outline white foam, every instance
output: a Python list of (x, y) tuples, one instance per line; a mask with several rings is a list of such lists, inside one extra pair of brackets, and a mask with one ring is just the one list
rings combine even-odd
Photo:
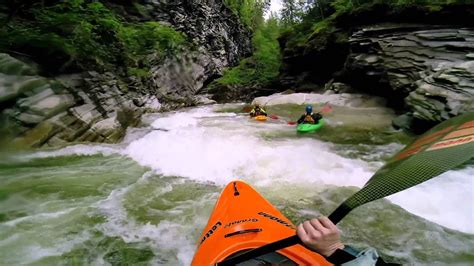
[[(22, 234), (15, 234), (0, 242), (0, 248), (6, 250), (7, 248), (18, 247), (14, 250), (15, 256), (7, 257), (4, 265), (20, 265), (29, 264), (50, 256), (59, 256), (72, 250), (76, 246), (90, 239), (91, 235), (89, 231), (83, 231), (73, 236), (68, 236), (64, 238), (55, 238), (53, 243), (48, 241), (52, 240), (47, 238), (51, 236), (41, 236), (42, 232), (49, 230), (44, 228), (44, 231), (40, 231), (38, 236), (35, 231), (22, 232)], [(30, 242), (33, 238), (35, 241)], [(10, 252), (14, 252), (11, 249)]]
[(71, 251), (75, 247), (83, 243), (91, 238), (91, 233), (88, 231), (83, 231), (73, 236), (69, 236), (65, 238), (61, 242), (61, 240), (56, 242), (53, 247), (47, 248), (42, 247), (37, 249), (38, 253), (32, 252), (26, 253), (36, 256), (32, 259), (36, 260), (40, 258), (47, 257), (45, 253), (49, 253), (49, 255), (61, 255)]
[[(246, 117), (226, 117), (218, 113), (214, 119), (205, 119), (212, 116), (212, 107), (194, 109), (187, 118), (184, 112), (158, 118), (152, 125), (168, 128), (170, 131), (156, 131), (148, 134), (142, 138), (131, 142), (122, 153), (143, 165), (170, 176), (180, 176), (204, 182), (210, 181), (223, 185), (234, 179), (240, 178), (259, 186), (267, 186), (279, 183), (310, 183), (317, 187), (326, 184), (341, 186), (362, 186), (382, 164), (380, 151), (401, 149), (399, 144), (386, 145), (373, 154), (368, 154), (365, 159), (371, 158), (377, 161), (365, 162), (358, 159), (348, 159), (334, 153), (332, 144), (309, 138), (287, 139), (267, 139), (265, 134), (277, 130), (291, 132), (294, 128), (272, 123), (253, 123)], [(389, 198), (394, 202), (411, 212), (450, 228), (474, 234), (473, 218), (472, 169), (452, 172)]]
[(462, 170), (452, 171), (447, 172), (426, 182), (401, 192), (389, 197), (389, 200), (401, 206), (410, 212), (437, 223), (453, 229), (469, 233), (474, 234), (474, 167), (469, 167)]
[(58, 157), (65, 156), (77, 155), (88, 156), (96, 155), (100, 154), (104, 156), (109, 156), (115, 154), (120, 154), (120, 147), (116, 145), (111, 145), (103, 144), (99, 145), (91, 144), (85, 145), (87, 144), (77, 144), (60, 149), (56, 150), (43, 151), (37, 152), (27, 155), (21, 155), (21, 158), (33, 159), (38, 158)]
[[(376, 160), (371, 162), (355, 159), (349, 159), (335, 153), (332, 144), (305, 137), (272, 139), (267, 136), (273, 132), (281, 131), (291, 134), (295, 128), (274, 122), (260, 123), (233, 113), (215, 113), (214, 110), (223, 106), (209, 106), (173, 113), (154, 115), (155, 119), (152, 123), (152, 128), (165, 130), (155, 130), (147, 134), (137, 134), (138, 139), (129, 139), (120, 145), (76, 145), (53, 151), (35, 152), (30, 158), (76, 155), (91, 155), (100, 154), (104, 155), (121, 154), (129, 157), (139, 163), (167, 176), (180, 176), (203, 182), (211, 181), (223, 185), (234, 179), (244, 179), (255, 185), (266, 186), (282, 183), (301, 183), (316, 187), (326, 184), (341, 186), (362, 186), (382, 163), (379, 161), (386, 149), (393, 150), (400, 148), (398, 144), (387, 145), (371, 154), (364, 155), (364, 160)], [(450, 228), (474, 234), (474, 182), (472, 178), (474, 171), (472, 167), (459, 171), (452, 171), (389, 198), (393, 202), (415, 214)]]
[(22, 217), (5, 222), (1, 224), (0, 223), (0, 228), (4, 226), (7, 226), (12, 227), (16, 226), (20, 223), (27, 221), (32, 221), (36, 222), (59, 217), (69, 213), (77, 209), (78, 208), (71, 208), (56, 212), (50, 212), (40, 213), (32, 215)]
[[(101, 213), (107, 217), (107, 222), (96, 226), (107, 236), (121, 237), (127, 243), (147, 243), (150, 248), (154, 251), (155, 255), (159, 254), (163, 256), (164, 253), (170, 260), (174, 255), (177, 261), (171, 262), (174, 266), (178, 263), (182, 265), (190, 265), (195, 249), (196, 240), (192, 233), (195, 229), (195, 226), (203, 227), (205, 225), (195, 221), (191, 227), (185, 216), (200, 216), (193, 210), (198, 209), (203, 209), (202, 205), (210, 204), (210, 202), (214, 202), (214, 195), (205, 195), (203, 198), (192, 201), (183, 202), (183, 204), (169, 210), (163, 211), (170, 220), (163, 220), (156, 224), (147, 223), (145, 224), (138, 222), (128, 215), (123, 203), (125, 195), (137, 184), (145, 182), (152, 176), (151, 172), (146, 174), (135, 183), (125, 188), (117, 189), (110, 194), (107, 199), (100, 201), (96, 205)], [(154, 196), (172, 191), (172, 185), (161, 187), (157, 187)], [(159, 258), (155, 257), (156, 261), (151, 264), (161, 264)], [(184, 213), (188, 215), (181, 215)]]
[[(278, 179), (295, 182), (314, 182), (328, 184), (361, 186), (371, 174), (368, 164), (360, 160), (346, 159), (332, 152), (330, 144), (308, 138), (285, 140), (265, 140), (261, 135), (273, 127), (281, 130), (282, 125), (274, 124), (252, 123), (246, 118), (222, 119), (218, 122), (208, 123), (202, 118), (209, 117), (208, 110), (200, 109), (201, 113), (192, 117), (183, 118), (183, 114), (179, 113), (166, 117), (157, 119), (152, 126), (168, 127), (169, 131), (155, 131), (148, 134), (144, 137), (133, 142), (126, 148), (123, 154), (130, 157), (142, 165), (150, 167), (165, 175), (172, 176), (181, 176), (200, 181), (210, 181), (223, 185), (232, 180), (238, 178), (257, 180), (262, 184), (273, 182)], [(198, 126), (203, 123), (207, 126)]]
[(212, 112), (216, 107), (202, 107), (200, 108), (192, 109), (186, 112), (178, 112), (174, 113), (170, 116), (165, 116), (157, 119), (152, 123), (152, 127), (158, 129), (162, 129), (171, 130), (175, 129), (196, 127), (201, 118), (231, 117), (237, 116), (233, 113), (216, 113)]

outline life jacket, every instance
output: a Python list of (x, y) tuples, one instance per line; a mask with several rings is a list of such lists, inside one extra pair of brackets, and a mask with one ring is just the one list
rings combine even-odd
[(256, 116), (265, 114), (265, 111), (261, 108), (254, 108), (253, 111), (253, 115), (254, 115)]

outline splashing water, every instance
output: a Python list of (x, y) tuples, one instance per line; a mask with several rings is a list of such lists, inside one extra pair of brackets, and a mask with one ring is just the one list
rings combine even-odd
[[(242, 179), (251, 184), (296, 223), (319, 213), (327, 214), (359, 187), (363, 185), (390, 155), (401, 149), (406, 142), (403, 136), (386, 128), (358, 128), (350, 123), (349, 114), (357, 115), (357, 109), (346, 112), (342, 121), (336, 114), (327, 116), (328, 125), (315, 135), (298, 135), (293, 127), (280, 120), (273, 120), (263, 123), (251, 120), (245, 115), (230, 111), (224, 112), (218, 111), (240, 109), (239, 104), (196, 108), (179, 112), (149, 115), (145, 120), (150, 122), (150, 128), (130, 129), (123, 143), (112, 145), (75, 145), (61, 149), (11, 155), (0, 164), (0, 261), (9, 264), (32, 264), (43, 265), (73, 263), (98, 265), (146, 263), (156, 265), (188, 265), (191, 261), (197, 241), (222, 187), (232, 179)], [(378, 201), (357, 209), (340, 224), (344, 239), (358, 247), (369, 245), (376, 247), (387, 258), (406, 263), (427, 264), (439, 263), (472, 264), (474, 251), (473, 166), (448, 172), (423, 184), (392, 196), (387, 200)], [(271, 112), (285, 112), (285, 107), (275, 107)]]

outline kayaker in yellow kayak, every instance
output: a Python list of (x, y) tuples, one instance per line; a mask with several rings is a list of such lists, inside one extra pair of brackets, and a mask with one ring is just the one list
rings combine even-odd
[(262, 115), (267, 116), (267, 115), (266, 111), (262, 108), (261, 108), (259, 104), (256, 104), (254, 108), (252, 109), (250, 113), (250, 117), (254, 117)]
[(301, 116), (298, 120), (297, 123), (299, 124), (303, 123), (308, 124), (317, 124), (322, 117), (323, 116), (319, 113), (313, 113), (313, 109), (311, 105), (307, 105), (306, 108), (306, 113)]
[(366, 266), (385, 265), (399, 265), (397, 264), (389, 264), (383, 261), (374, 248), (368, 248), (361, 252), (349, 246), (345, 245), (341, 242), (339, 230), (333, 222), (326, 217), (320, 217), (303, 222), (303, 223), (297, 226), (297, 234), (306, 247), (322, 255), (330, 262), (336, 265), (359, 266), (368, 265)]

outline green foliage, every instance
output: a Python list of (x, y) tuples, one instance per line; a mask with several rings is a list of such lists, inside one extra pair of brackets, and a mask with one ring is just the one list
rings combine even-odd
[(214, 85), (266, 85), (275, 79), (278, 75), (281, 62), (280, 48), (277, 39), (279, 35), (279, 24), (276, 18), (271, 18), (263, 24), (260, 28), (255, 31), (253, 39), (253, 43), (255, 50), (252, 56), (241, 61), (239, 66), (226, 70), (222, 78), (218, 79)]
[(309, 0), (283, 0), (282, 3), (283, 4), (281, 12), (281, 19), (283, 23), (286, 26), (290, 26), (302, 20), (304, 15), (308, 10), (311, 6), (313, 1)]
[(471, 3), (470, 0), (407, 0), (335, 0), (331, 4), (336, 11), (336, 15), (341, 14), (346, 12), (350, 12), (354, 11), (359, 8), (368, 7), (375, 4), (386, 4), (394, 8), (400, 8), (412, 6), (426, 7), (432, 11), (440, 10), (443, 5), (458, 4), (466, 4)]
[(268, 84), (278, 76), (281, 62), (281, 55), (279, 50), (278, 37), (285, 45), (285, 51), (293, 55), (298, 54), (304, 56), (308, 51), (323, 50), (327, 49), (334, 45), (342, 45), (347, 42), (348, 36), (346, 32), (338, 30), (335, 22), (339, 16), (362, 10), (369, 10), (376, 4), (384, 4), (394, 9), (401, 9), (414, 6), (426, 8), (432, 11), (440, 9), (443, 5), (456, 4), (462, 4), (470, 0), (320, 0), (316, 1), (298, 0), (282, 0), (283, 6), (280, 24), (274, 18), (263, 24), (252, 24), (252, 16), (258, 17), (258, 13), (252, 13), (252, 6), (258, 1), (242, 0), (225, 0), (226, 4), (237, 14), (246, 25), (255, 30), (253, 40), (255, 50), (252, 56), (241, 61), (237, 67), (226, 70), (222, 78), (218, 79), (212, 86), (225, 85), (233, 85), (244, 86)]
[[(444, 6), (454, 4), (467, 4), (468, 0), (374, 0), (318, 0), (313, 5), (302, 17), (301, 22), (291, 24), (285, 23), (286, 27), (281, 38), (286, 44), (286, 51), (306, 51), (309, 49), (323, 49), (328, 43), (328, 38), (338, 38), (344, 35), (339, 34), (335, 34), (336, 30), (335, 22), (340, 17), (344, 15), (350, 15), (359, 11), (366, 10), (370, 10), (375, 4), (384, 4), (395, 10), (402, 10), (406, 8), (414, 7), (425, 8), (429, 11), (435, 11), (439, 10)], [(285, 0), (284, 2), (292, 2), (297, 3), (299, 0)]]
[(146, 69), (130, 67), (127, 70), (128, 75), (135, 76), (141, 78), (146, 78), (150, 77), (150, 72)]
[(263, 15), (265, 11), (269, 8), (270, 4), (270, 0), (224, 0), (224, 2), (240, 19), (241, 23), (245, 25), (248, 29), (254, 30), (258, 28), (263, 22)]
[(72, 0), (62, 0), (49, 5), (37, 3), (25, 9), (18, 15), (13, 17), (4, 25), (0, 27), (0, 50), (19, 52), (38, 56), (40, 61), (50, 62), (54, 64), (67, 62), (65, 66), (72, 64), (81, 69), (95, 68), (104, 69), (114, 68), (118, 65), (124, 65), (134, 67), (145, 64), (146, 55), (153, 53), (163, 57), (176, 52), (185, 42), (184, 36), (170, 28), (155, 22), (135, 23), (126, 23), (111, 10), (98, 1)]
[(185, 39), (183, 35), (168, 27), (162, 25), (156, 22), (145, 22), (145, 23), (126, 26), (121, 26), (118, 36), (124, 46), (125, 52), (129, 60), (132, 65), (136, 65), (139, 63), (136, 61), (141, 59), (153, 51), (157, 51), (169, 55), (176, 53), (181, 46), (185, 44)]

